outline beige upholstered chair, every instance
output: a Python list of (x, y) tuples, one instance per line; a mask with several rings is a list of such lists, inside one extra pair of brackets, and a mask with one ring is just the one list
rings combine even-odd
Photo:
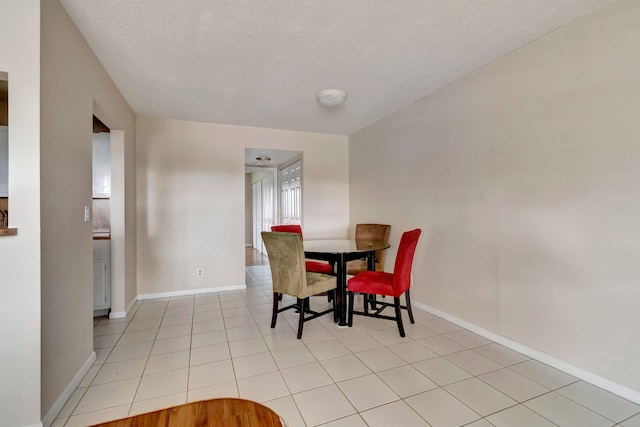
[[(267, 232), (261, 232), (267, 252), (272, 276), (273, 288), (273, 306), (271, 328), (275, 328), (278, 313), (291, 308), (299, 308), (299, 318), (297, 338), (301, 339), (302, 335), (304, 322), (331, 312), (335, 312), (335, 306), (322, 312), (313, 312), (308, 305), (308, 298), (314, 295), (335, 290), (337, 285), (336, 276), (306, 271), (303, 245), (301, 235), (297, 233)], [(291, 295), (297, 298), (297, 303), (279, 309), (279, 294)], [(312, 314), (305, 317), (305, 313)]]
[[(390, 230), (391, 226), (386, 224), (357, 224), (356, 227), (355, 240), (371, 240), (382, 241), (388, 244), (389, 240)], [(367, 270), (367, 261), (362, 259), (347, 262), (347, 274), (353, 275)], [(386, 250), (382, 250), (375, 253), (375, 271), (384, 271), (384, 265), (386, 257)]]

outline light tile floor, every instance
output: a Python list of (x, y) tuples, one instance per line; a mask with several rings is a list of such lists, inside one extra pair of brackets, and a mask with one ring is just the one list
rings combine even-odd
[[(417, 323), (406, 326), (407, 338), (400, 338), (394, 322), (356, 316), (353, 328), (341, 329), (331, 322), (332, 316), (325, 316), (305, 324), (302, 341), (296, 339), (297, 316), (292, 310), (280, 314), (276, 329), (270, 329), (271, 295), (269, 266), (246, 267), (247, 290), (142, 301), (138, 302), (127, 319), (97, 319), (94, 330), (97, 360), (54, 422), (53, 427), (84, 426), (198, 400), (226, 396), (243, 397), (261, 402), (277, 411), (289, 426), (419, 426), (448, 427), (611, 426), (640, 427), (640, 406), (497, 344), (419, 309), (414, 309)], [(312, 304), (326, 306), (326, 298), (317, 297)]]

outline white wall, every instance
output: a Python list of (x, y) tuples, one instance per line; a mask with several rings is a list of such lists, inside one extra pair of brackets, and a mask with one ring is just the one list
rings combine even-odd
[[(587, 15), (351, 136), (350, 141), (350, 222), (376, 221), (392, 223), (391, 241), (397, 244), (401, 231), (418, 226), (424, 230), (414, 265), (414, 299), (633, 390), (640, 391), (640, 341), (638, 337), (640, 289), (640, 188), (638, 106), (640, 99), (640, 6), (636, 0), (618, 0), (605, 8)], [(386, 267), (393, 269), (393, 256)]]
[[(346, 137), (340, 136), (165, 119), (139, 118), (137, 140), (138, 203), (138, 294), (151, 294), (241, 285), (245, 283), (244, 267), (245, 193), (244, 153), (246, 147), (267, 148), (302, 151), (304, 156), (304, 186), (303, 205), (305, 221), (305, 238), (345, 237), (348, 224), (348, 146)], [(203, 278), (196, 277), (196, 268), (204, 268)]]
[(40, 77), (40, 8), (38, 0), (0, 0), (0, 72), (9, 73), (9, 186), (10, 226), (18, 228), (18, 236), (0, 237), (0, 289), (3, 296), (0, 300), (0, 336), (3, 340), (0, 358), (0, 426), (23, 426), (35, 424), (40, 421), (40, 246), (40, 202), (39, 173), (40, 103), (39, 97)]
[[(124, 201), (128, 198), (134, 206), (135, 181), (133, 175), (135, 148), (135, 116), (58, 0), (42, 1), (41, 22), (42, 41), (41, 60), (41, 140), (40, 187), (41, 191), (42, 305), (42, 415), (51, 416), (50, 410), (65, 401), (61, 397), (72, 385), (74, 378), (88, 361), (93, 352), (92, 262), (92, 222), (84, 222), (84, 206), (92, 207), (92, 117), (94, 113), (111, 128), (124, 132), (121, 164), (112, 176), (112, 197)], [(135, 216), (131, 206), (129, 217), (120, 219), (130, 227), (130, 237), (118, 236), (122, 249), (129, 243), (129, 253), (119, 254), (135, 262)], [(135, 265), (131, 265), (127, 286), (132, 299), (135, 291)], [(126, 290), (122, 290), (114, 296), (121, 298), (123, 306)], [(127, 184), (121, 178), (129, 169), (131, 175)], [(112, 219), (118, 216), (112, 211)]]

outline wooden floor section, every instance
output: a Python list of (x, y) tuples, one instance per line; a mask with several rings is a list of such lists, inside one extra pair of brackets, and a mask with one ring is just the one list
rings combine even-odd
[(268, 265), (268, 258), (253, 248), (249, 247), (246, 247), (245, 252), (245, 266)]

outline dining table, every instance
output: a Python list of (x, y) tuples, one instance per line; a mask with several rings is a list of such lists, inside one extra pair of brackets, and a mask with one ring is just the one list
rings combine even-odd
[(304, 240), (303, 242), (305, 257), (309, 259), (327, 261), (335, 266), (335, 271), (337, 284), (336, 301), (336, 309), (338, 312), (338, 327), (347, 327), (347, 262), (358, 259), (367, 259), (367, 270), (375, 270), (375, 251), (384, 250), (389, 248), (390, 244), (385, 241), (352, 239), (332, 239), (330, 240)]
[(190, 426), (209, 427), (243, 427), (250, 426), (273, 427), (282, 427), (286, 425), (276, 412), (260, 403), (245, 399), (231, 398), (219, 398), (184, 404), (147, 413), (136, 415), (126, 418), (94, 425), (93, 427), (184, 427)]

